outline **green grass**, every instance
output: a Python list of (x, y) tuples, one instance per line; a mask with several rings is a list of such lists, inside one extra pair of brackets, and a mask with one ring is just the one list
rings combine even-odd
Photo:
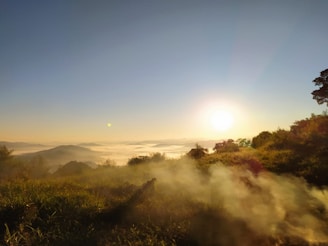
[[(154, 190), (124, 213), (122, 220), (113, 222), (113, 218), (107, 216), (112, 210), (127, 202), (132, 195), (139, 189), (142, 184), (148, 180), (150, 175), (139, 171), (138, 175), (133, 175), (139, 167), (125, 167), (123, 168), (108, 168), (81, 176), (74, 176), (63, 178), (50, 178), (42, 180), (14, 180), (0, 184), (0, 197), (1, 245), (129, 245), (175, 245), (177, 239), (184, 236), (186, 229), (185, 215), (179, 212), (175, 210), (175, 200), (167, 194), (159, 199), (155, 195)], [(177, 212), (180, 217), (176, 217)], [(172, 215), (168, 216), (171, 211)]]
[[(261, 233), (254, 229), (254, 226), (242, 217), (234, 215), (223, 199), (230, 199), (241, 192), (229, 206), (245, 206), (246, 210), (254, 207), (259, 208), (267, 205), (260, 202), (265, 199), (271, 195), (265, 189), (259, 188), (256, 182), (260, 182), (248, 172), (243, 173), (239, 170), (235, 176), (230, 169), (223, 170), (223, 164), (213, 165), (209, 170), (217, 168), (224, 173), (204, 172), (197, 166), (197, 162), (182, 159), (133, 166), (100, 168), (81, 175), (33, 180), (21, 180), (17, 179), (0, 182), (0, 245), (237, 245), (308, 245), (306, 241), (298, 235), (286, 235), (279, 231), (273, 236)], [(249, 152), (245, 151), (233, 156), (228, 154), (214, 155), (210, 158), (230, 161), (234, 158), (241, 160), (249, 159)], [(227, 176), (232, 175), (229, 183), (220, 179), (225, 172)], [(324, 207), (317, 213), (324, 218), (328, 218)], [(212, 160), (203, 158), (202, 164), (211, 165)], [(157, 179), (154, 183), (148, 182), (153, 178)], [(326, 229), (328, 222), (322, 222)], [(328, 245), (324, 240), (322, 245)], [(225, 193), (221, 198), (220, 192)]]
[(5, 232), (3, 236), (4, 243), (10, 245), (19, 245), (24, 244), (31, 245), (40, 244), (44, 245), (52, 243), (56, 244), (62, 241), (71, 242), (69, 241), (77, 242), (85, 240), (92, 240), (93, 227), (92, 220), (92, 215), (105, 204), (102, 199), (90, 193), (83, 187), (70, 182), (48, 180), (46, 181), (30, 181), (24, 182), (20, 181), (7, 183), (1, 185), (1, 209), (0, 214), (5, 227)]

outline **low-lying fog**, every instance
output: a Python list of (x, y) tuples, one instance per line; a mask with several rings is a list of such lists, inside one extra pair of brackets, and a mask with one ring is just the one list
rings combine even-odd
[[(148, 155), (152, 153), (162, 153), (168, 158), (178, 158), (186, 153), (198, 143), (204, 147), (210, 150), (214, 147), (215, 143), (220, 140), (203, 140), (199, 141), (195, 140), (160, 140), (159, 141), (155, 141), (113, 142), (107, 143), (103, 142), (77, 143), (72, 144), (75, 145), (87, 148), (91, 150), (99, 152), (99, 156), (104, 163), (107, 160), (111, 160), (117, 165), (125, 165), (130, 158), (144, 155)], [(6, 143), (5, 145), (10, 149), (14, 150), (13, 154), (17, 155), (35, 152), (50, 149), (60, 145), (67, 145), (67, 143), (36, 144), (24, 143)]]
[(150, 153), (154, 153), (158, 152), (161, 153), (165, 153), (166, 157), (171, 158), (177, 158), (186, 153), (190, 149), (187, 145), (181, 144), (166, 144), (144, 143), (116, 143), (114, 144), (103, 145), (95, 146), (88, 146), (92, 150), (102, 152), (101, 158), (105, 160), (109, 159), (113, 161), (118, 165), (125, 165), (130, 158), (138, 156), (149, 155)]

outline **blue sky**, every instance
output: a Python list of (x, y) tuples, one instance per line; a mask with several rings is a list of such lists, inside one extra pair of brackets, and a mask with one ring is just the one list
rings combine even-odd
[[(311, 92), (316, 88), (312, 81), (320, 72), (328, 67), (328, 31), (327, 1), (177, 1), (170, 0), (164, 1), (60, 1), (14, 1), (1, 1), (0, 8), (0, 139), (11, 141), (97, 141), (190, 138), (208, 138), (213, 139), (251, 137), (264, 130), (275, 130), (279, 127), (288, 128), (295, 121), (308, 117), (313, 113), (320, 113), (327, 108), (320, 106), (312, 99)], [(209, 124), (209, 108), (223, 108), (234, 116), (234, 123), (229, 130), (222, 132), (215, 131)], [(107, 127), (109, 121), (113, 126)]]

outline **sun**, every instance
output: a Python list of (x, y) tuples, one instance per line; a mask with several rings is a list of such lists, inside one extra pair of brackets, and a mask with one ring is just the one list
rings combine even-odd
[(213, 111), (210, 116), (210, 123), (212, 127), (215, 131), (218, 131), (223, 132), (228, 130), (233, 126), (234, 120), (232, 113), (226, 110), (216, 110), (218, 111)]

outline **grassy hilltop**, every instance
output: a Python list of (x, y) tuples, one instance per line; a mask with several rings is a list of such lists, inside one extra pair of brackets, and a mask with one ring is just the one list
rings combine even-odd
[(215, 145), (213, 154), (198, 145), (179, 159), (168, 159), (162, 154), (157, 153), (146, 156), (132, 157), (126, 166), (119, 167), (108, 165), (92, 168), (82, 161), (71, 161), (51, 175), (48, 171), (48, 167), (38, 158), (27, 161), (13, 157), (11, 152), (5, 147), (1, 148), (0, 163), (1, 178), (0, 185), (0, 245), (7, 245), (328, 245), (328, 196), (327, 189), (328, 115), (313, 115), (308, 119), (298, 121), (288, 130), (278, 130), (274, 132), (263, 132), (249, 141), (245, 139), (223, 141)]

